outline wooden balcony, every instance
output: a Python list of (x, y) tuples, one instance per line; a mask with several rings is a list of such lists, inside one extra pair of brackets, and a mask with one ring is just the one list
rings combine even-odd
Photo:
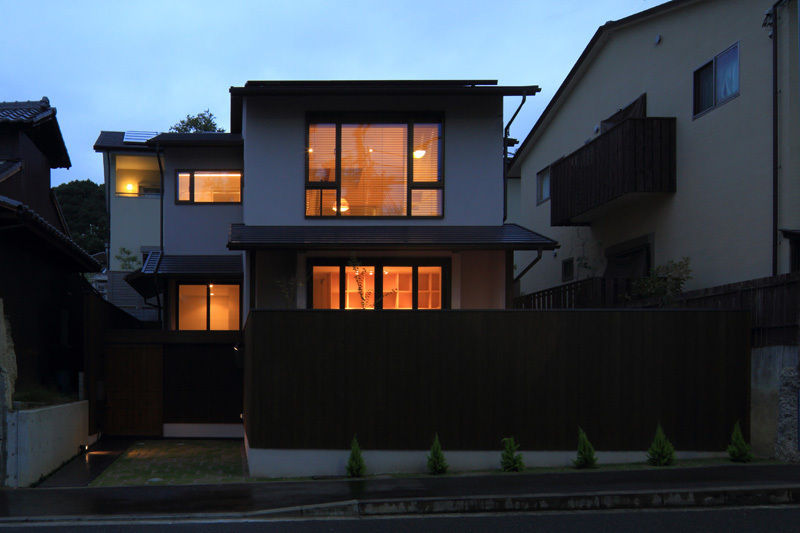
[(647, 118), (630, 118), (618, 124), (579, 149), (551, 165), (551, 225), (556, 226), (587, 224), (605, 211), (602, 207), (612, 207), (611, 202), (643, 193), (674, 193), (676, 189), (676, 125), (674, 117), (651, 117)]

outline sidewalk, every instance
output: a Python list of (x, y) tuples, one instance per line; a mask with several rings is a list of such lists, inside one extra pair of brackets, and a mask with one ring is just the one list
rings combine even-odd
[(639, 471), (597, 471), (543, 474), (504, 474), (444, 477), (386, 478), (358, 480), (282, 481), (227, 485), (94, 488), (48, 488), (0, 490), (0, 522), (71, 517), (134, 518), (217, 514), (228, 516), (283, 514), (303, 516), (314, 515), (367, 515), (452, 512), (521, 511), (552, 509), (591, 509), (735, 505), (739, 504), (798, 503), (800, 499), (800, 465), (726, 465)]

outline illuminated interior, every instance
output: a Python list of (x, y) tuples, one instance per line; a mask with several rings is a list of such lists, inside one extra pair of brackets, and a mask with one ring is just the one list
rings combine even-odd
[[(413, 124), (413, 137), (409, 154), (409, 123), (376, 123), (346, 124), (318, 123), (309, 125), (307, 154), (308, 168), (305, 211), (306, 216), (380, 216), (384, 217), (403, 216), (443, 216), (443, 202), (440, 149), (441, 143), (441, 123)], [(411, 208), (409, 214), (409, 164), (413, 165), (413, 180), (411, 184)], [(337, 128), (339, 133), (341, 155), (337, 166)], [(337, 191), (340, 195), (341, 205), (337, 205)]]
[(186, 172), (179, 172), (177, 178), (178, 182), (177, 193), (179, 202), (202, 203), (241, 203), (241, 188), (242, 174), (238, 171), (188, 171)]
[(239, 300), (240, 288), (239, 284), (181, 284), (178, 288), (178, 330), (239, 330), (240, 305)]
[(114, 159), (115, 173), (115, 192), (117, 196), (123, 196), (134, 197), (160, 194), (160, 174), (156, 157), (152, 156), (116, 155)]
[(397, 267), (383, 266), (383, 309), (413, 309), (413, 288), (412, 283), (413, 267)]
[[(395, 266), (379, 265), (355, 266), (351, 265), (313, 266), (312, 271), (311, 301), (313, 309), (340, 309), (343, 301), (345, 309), (443, 309), (443, 275), (441, 266)], [(340, 295), (341, 279), (344, 270), (344, 295)], [(375, 296), (376, 290), (380, 291), (381, 297), (376, 301)], [(413, 298), (415, 289), (417, 300), (416, 306)], [(417, 278), (416, 289), (414, 283), (415, 269)], [(376, 273), (381, 276), (379, 286)]]

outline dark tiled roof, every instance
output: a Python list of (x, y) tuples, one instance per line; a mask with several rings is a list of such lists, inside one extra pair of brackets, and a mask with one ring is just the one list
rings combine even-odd
[(194, 275), (198, 274), (221, 275), (239, 275), (243, 273), (241, 255), (160, 255), (160, 252), (156, 251), (150, 253), (141, 270), (141, 274), (153, 274), (157, 273), (161, 275), (180, 274)]
[(0, 196), (0, 208), (14, 213), (19, 221), (34, 232), (43, 237), (76, 263), (81, 271), (90, 272), (96, 272), (100, 270), (100, 264), (70, 238), (49, 223), (37, 213), (21, 202), (4, 196)]
[(248, 81), (244, 87), (231, 87), (230, 92), (234, 95), (263, 94), (382, 94), (452, 94), (458, 93), (473, 94), (512, 95), (532, 95), (540, 91), (539, 86), (498, 86), (496, 80), (349, 80), (301, 81)]
[(56, 117), (56, 108), (51, 107), (47, 97), (43, 97), (40, 101), (28, 101), (0, 102), (0, 125), (8, 125), (25, 129), (26, 133), (37, 146), (47, 157), (49, 161), (50, 168), (69, 168), (71, 163)]
[(239, 146), (243, 145), (243, 139), (241, 135), (237, 134), (217, 132), (200, 132), (196, 133), (162, 133), (154, 137), (147, 141), (148, 146), (158, 144), (166, 146), (174, 145), (177, 146)]
[(0, 123), (33, 123), (40, 122), (55, 115), (56, 110), (50, 106), (49, 100), (44, 96), (41, 101), (28, 101), (0, 102)]
[(233, 249), (266, 248), (321, 249), (499, 249), (507, 250), (554, 249), (558, 247), (558, 242), (514, 224), (507, 224), (499, 226), (329, 226), (314, 225), (302, 226), (249, 226), (242, 224), (232, 224), (230, 230), (228, 248)]
[(94, 145), (94, 150), (99, 152), (111, 150), (118, 151), (123, 151), (154, 152), (154, 148), (144, 143), (127, 143), (123, 142), (125, 132), (111, 131), (101, 131)]

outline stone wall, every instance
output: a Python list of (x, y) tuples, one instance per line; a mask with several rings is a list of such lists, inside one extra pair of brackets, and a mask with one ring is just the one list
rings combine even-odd
[(781, 373), (781, 382), (779, 396), (777, 434), (774, 449), (774, 455), (777, 459), (792, 462), (800, 462), (800, 452), (798, 440), (798, 420), (799, 416), (798, 404), (800, 389), (800, 379), (797, 368), (785, 368)]
[(750, 440), (755, 454), (761, 456), (772, 456), (774, 452), (779, 414), (779, 390), (781, 386), (781, 372), (787, 368), (797, 368), (798, 362), (798, 346), (769, 346), (767, 347), (753, 348), (751, 354), (751, 404), (750, 415), (751, 423)]

